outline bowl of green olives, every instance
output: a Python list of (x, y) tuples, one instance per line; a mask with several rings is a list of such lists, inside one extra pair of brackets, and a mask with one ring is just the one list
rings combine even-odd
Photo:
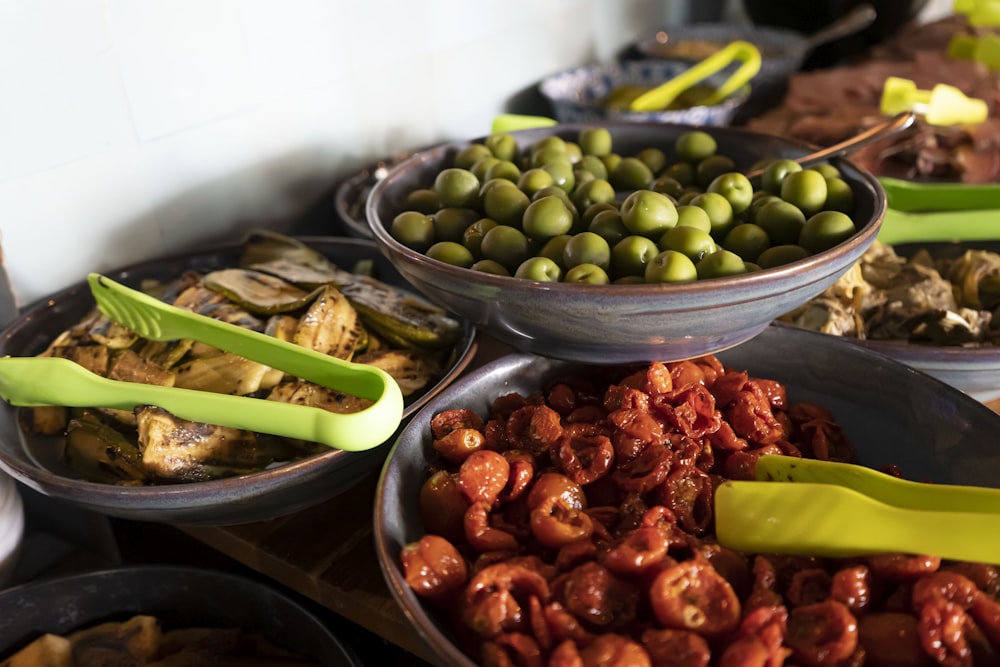
[(676, 77), (691, 67), (689, 61), (651, 59), (581, 66), (560, 71), (543, 79), (539, 85), (539, 92), (549, 103), (556, 119), (564, 123), (591, 122), (606, 119), (645, 122), (660, 122), (715, 126), (728, 125), (750, 98), (751, 86), (744, 86), (717, 104), (703, 104), (699, 100), (725, 82), (732, 73), (729, 69), (714, 74), (684, 92), (667, 108), (655, 111), (632, 111), (627, 106), (635, 96)]
[[(760, 333), (770, 322), (822, 292), (848, 270), (874, 241), (886, 209), (885, 193), (874, 176), (843, 159), (805, 170), (793, 160), (814, 150), (809, 144), (734, 128), (610, 121), (600, 124), (568, 124), (490, 135), (468, 141), (447, 143), (419, 153), (393, 168), (373, 189), (367, 203), (367, 219), (378, 248), (407, 280), (429, 299), (475, 324), (480, 330), (520, 350), (566, 360), (604, 363), (685, 359), (727, 349)], [(438, 208), (429, 214), (423, 204), (436, 199)], [(753, 170), (763, 171), (752, 180), (745, 175)]]

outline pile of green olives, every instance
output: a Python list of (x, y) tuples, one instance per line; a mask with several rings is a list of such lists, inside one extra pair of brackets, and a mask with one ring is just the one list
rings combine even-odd
[(719, 151), (715, 138), (704, 130), (692, 129), (675, 138), (672, 157), (654, 146), (626, 156), (614, 152), (611, 132), (603, 126), (582, 127), (574, 142), (552, 134), (523, 149), (511, 133), (495, 133), (456, 152), (452, 164), (437, 173), (432, 185), (408, 193), (404, 211), (395, 216), (388, 231), (399, 243), (437, 260), (481, 272), (547, 282), (608, 283), (675, 283), (743, 274), (792, 262), (835, 246), (855, 234), (853, 190), (832, 164), (806, 168), (789, 159), (762, 160), (758, 188)]

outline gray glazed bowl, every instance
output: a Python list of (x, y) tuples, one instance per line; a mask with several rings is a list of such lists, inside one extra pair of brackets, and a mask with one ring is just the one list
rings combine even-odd
[[(695, 106), (683, 109), (650, 112), (616, 111), (606, 109), (602, 101), (616, 88), (628, 85), (651, 87), (664, 83), (690, 68), (691, 63), (677, 60), (645, 60), (611, 64), (588, 65), (564, 70), (543, 79), (538, 90), (551, 104), (555, 118), (562, 123), (573, 123), (606, 120), (645, 122), (680, 123), (713, 126), (728, 125), (741, 107), (750, 97), (750, 87), (744, 87), (718, 104), (710, 106)], [(717, 73), (705, 79), (710, 84), (721, 85), (729, 76), (724, 73)]]
[[(877, 235), (886, 206), (885, 193), (874, 177), (847, 162), (836, 163), (854, 191), (857, 207), (853, 217), (859, 229), (853, 237), (825, 252), (776, 268), (738, 276), (682, 284), (600, 285), (537, 282), (518, 278), (491, 275), (438, 262), (397, 242), (387, 228), (402, 209), (408, 191), (427, 186), (467, 142), (447, 144), (418, 154), (397, 166), (375, 186), (368, 201), (367, 217), (377, 243), (399, 272), (428, 298), (478, 326), (483, 331), (520, 350), (568, 360), (606, 363), (655, 359), (672, 360), (688, 358), (725, 349), (757, 335), (776, 318), (825, 290), (865, 252)], [(722, 153), (733, 158), (738, 168), (747, 169), (761, 157), (800, 157), (811, 150), (806, 144), (731, 128), (711, 128)], [(624, 156), (653, 145), (672, 155), (675, 139), (692, 126), (648, 123), (603, 123), (612, 133), (615, 150)], [(569, 125), (513, 132), (522, 148), (552, 134), (574, 139), (584, 125)]]
[[(61, 439), (26, 436), (18, 426), (16, 408), (0, 401), (0, 469), (35, 491), (105, 515), (135, 520), (197, 525), (227, 525), (261, 521), (309, 507), (343, 492), (380, 466), (388, 450), (388, 443), (364, 452), (328, 451), (251, 474), (203, 482), (194, 482), (163, 486), (121, 486), (84, 481), (60, 459)], [(58, 334), (77, 321), (95, 304), (88, 286), (82, 281), (28, 307), (0, 335), (0, 355), (27, 356), (39, 353)], [(122, 283), (136, 287), (145, 278), (165, 279), (180, 275), (184, 269), (210, 270), (234, 265), (239, 253), (239, 243), (143, 262), (104, 274)], [(299, 237), (339, 265), (350, 268), (360, 258), (375, 261), (375, 275), (388, 283), (412, 290), (369, 240), (322, 237)], [(421, 396), (412, 397), (404, 409), (404, 421), (465, 369), (477, 350), (474, 327), (463, 322), (463, 335), (454, 352), (451, 365), (440, 381)]]
[[(951, 387), (884, 356), (828, 335), (787, 327), (770, 327), (756, 338), (718, 355), (725, 365), (785, 384), (790, 402), (814, 401), (828, 407), (852, 443), (861, 464), (878, 467), (897, 463), (906, 478), (997, 487), (1000, 482), (1000, 460), (996, 455), (996, 434), (1000, 426), (1000, 415)], [(527, 354), (511, 354), (480, 368), (451, 385), (413, 418), (398, 438), (382, 470), (375, 505), (375, 539), (380, 564), (392, 594), (414, 626), (448, 666), (472, 667), (473, 662), (461, 651), (439, 615), (421, 601), (405, 582), (399, 559), (401, 548), (424, 534), (416, 499), (431, 467), (438, 461), (430, 439), (430, 419), (441, 410), (466, 407), (486, 417), (496, 396), (513, 391), (527, 395), (543, 386), (546, 379), (586, 367)]]
[(163, 620), (164, 628), (238, 628), (261, 635), (281, 647), (311, 659), (324, 667), (355, 667), (361, 663), (317, 617), (293, 600), (267, 585), (224, 572), (188, 567), (162, 566), (132, 566), (67, 575), (20, 585), (0, 593), (0, 660), (44, 633), (62, 635), (107, 621), (123, 621), (136, 614), (154, 615)]

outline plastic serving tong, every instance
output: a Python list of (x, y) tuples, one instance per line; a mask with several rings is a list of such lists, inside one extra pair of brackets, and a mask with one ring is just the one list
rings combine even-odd
[(636, 97), (629, 106), (630, 110), (644, 112), (658, 111), (666, 108), (682, 93), (693, 85), (701, 81), (736, 61), (742, 63), (728, 79), (699, 104), (706, 106), (716, 105), (746, 84), (759, 72), (762, 62), (760, 51), (754, 44), (744, 41), (734, 41), (722, 49), (687, 69), (672, 79)]
[(286, 341), (182, 309), (94, 273), (88, 276), (88, 283), (102, 313), (144, 337), (160, 341), (191, 338), (329, 388), (374, 401), (367, 409), (345, 415), (313, 407), (260, 399), (106, 379), (69, 360), (49, 357), (0, 357), (0, 396), (15, 406), (107, 407), (128, 410), (140, 405), (156, 405), (180, 418), (321, 443), (340, 450), (361, 451), (376, 447), (394, 434), (402, 418), (403, 400), (399, 386), (391, 376), (377, 367), (345, 361)]
[(757, 460), (756, 481), (726, 481), (717, 489), (715, 500), (716, 533), (720, 543), (735, 549), (756, 552), (842, 557), (889, 552), (935, 555), (943, 558), (1000, 564), (1000, 489), (925, 483), (902, 480), (859, 465), (768, 455)]

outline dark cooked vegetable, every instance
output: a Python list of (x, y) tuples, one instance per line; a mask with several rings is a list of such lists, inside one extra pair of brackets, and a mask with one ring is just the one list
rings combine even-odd
[(262, 272), (246, 269), (230, 268), (211, 272), (205, 275), (203, 281), (206, 287), (222, 295), (253, 314), (265, 315), (293, 311), (303, 307), (313, 299), (314, 293), (303, 290), (283, 279)]
[(458, 321), (448, 316), (445, 311), (380, 282), (367, 278), (362, 278), (344, 286), (341, 290), (355, 308), (367, 326), (391, 340), (397, 340), (412, 347), (439, 349), (454, 345), (461, 333), (461, 328)]
[(97, 420), (88, 418), (74, 418), (69, 421), (66, 432), (66, 458), (68, 463), (90, 481), (106, 483), (119, 483), (125, 481), (140, 482), (147, 477), (142, 456), (136, 445), (128, 440), (121, 432)]

